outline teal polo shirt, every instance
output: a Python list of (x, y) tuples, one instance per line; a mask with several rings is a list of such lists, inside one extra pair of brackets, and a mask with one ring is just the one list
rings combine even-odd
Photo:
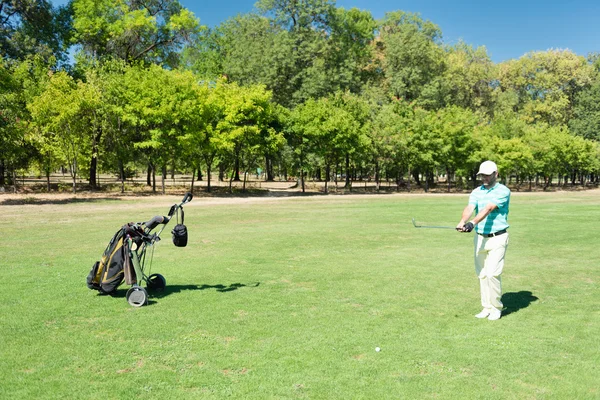
[(471, 192), (469, 199), (469, 204), (474, 205), (476, 214), (490, 203), (494, 203), (498, 207), (494, 210), (484, 219), (477, 224), (475, 228), (475, 232), (482, 234), (488, 234), (497, 232), (508, 228), (507, 217), (509, 212), (510, 190), (504, 185), (498, 183), (488, 190), (482, 185)]

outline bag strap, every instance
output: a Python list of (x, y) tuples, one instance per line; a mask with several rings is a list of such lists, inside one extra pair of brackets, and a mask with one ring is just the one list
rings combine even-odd
[(179, 220), (179, 213), (181, 213), (181, 220), (181, 224), (184, 224), (184, 211), (182, 207), (178, 207), (177, 212), (176, 219), (178, 224), (180, 223)]

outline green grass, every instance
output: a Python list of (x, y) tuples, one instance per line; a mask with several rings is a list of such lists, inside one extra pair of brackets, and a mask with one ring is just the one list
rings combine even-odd
[(480, 309), (478, 285), (472, 263), (472, 236), (447, 230), (415, 229), (410, 220), (439, 225), (455, 225), (467, 200), (467, 195), (395, 195), (223, 200), (223, 204), (198, 197), (186, 207), (186, 224), (191, 234), (188, 248), (175, 248), (166, 233), (156, 249), (151, 270), (167, 277), (167, 289), (140, 309), (128, 306), (123, 285), (115, 297), (100, 296), (86, 287), (85, 278), (118, 227), (130, 220), (144, 220), (166, 211), (179, 197), (98, 199), (67, 204), (29, 200), (22, 206), (9, 201), (2, 205), (3, 223), (0, 234), (0, 399), (199, 399), (304, 399), (430, 399), (600, 399), (599, 229), (600, 197), (597, 193), (516, 194), (512, 197), (510, 240), (503, 280), (507, 316), (495, 322), (473, 318)]

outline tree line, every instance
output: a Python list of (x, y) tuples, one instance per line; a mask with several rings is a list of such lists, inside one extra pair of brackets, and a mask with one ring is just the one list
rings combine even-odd
[(555, 181), (574, 184), (597, 183), (600, 170), (600, 55), (578, 55), (569, 50), (535, 51), (502, 63), (492, 62), (484, 46), (476, 48), (466, 43), (444, 44), (439, 26), (412, 13), (394, 10), (378, 21), (367, 11), (337, 7), (332, 0), (259, 0), (254, 12), (233, 17), (211, 30), (176, 0), (75, 0), (58, 9), (45, 0), (0, 1), (0, 185), (15, 183), (18, 172), (35, 171), (46, 176), (50, 191), (50, 174), (62, 167), (71, 172), (73, 192), (77, 190), (78, 177), (84, 177), (94, 189), (100, 171), (120, 176), (123, 191), (126, 178), (143, 171), (154, 191), (158, 174), (163, 182), (170, 171), (186, 171), (206, 178), (208, 191), (215, 171), (223, 181), (243, 180), (258, 167), (265, 171), (265, 179), (296, 177), (303, 191), (305, 178), (329, 182), (343, 176), (348, 187), (357, 178), (373, 179), (378, 187), (382, 179), (429, 188), (442, 174), (450, 185), (474, 185), (478, 163), (488, 158), (496, 161), (503, 177), (519, 185), (540, 182), (546, 187)]

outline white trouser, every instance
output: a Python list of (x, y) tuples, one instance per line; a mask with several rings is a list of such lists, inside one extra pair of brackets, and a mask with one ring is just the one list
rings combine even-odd
[(501, 235), (488, 238), (475, 233), (474, 240), (474, 249), (475, 271), (480, 281), (481, 303), (483, 308), (489, 310), (495, 309), (502, 310), (503, 306), (501, 299), (502, 292), (501, 285), (501, 275), (503, 271), (505, 253), (508, 243), (508, 232)]

